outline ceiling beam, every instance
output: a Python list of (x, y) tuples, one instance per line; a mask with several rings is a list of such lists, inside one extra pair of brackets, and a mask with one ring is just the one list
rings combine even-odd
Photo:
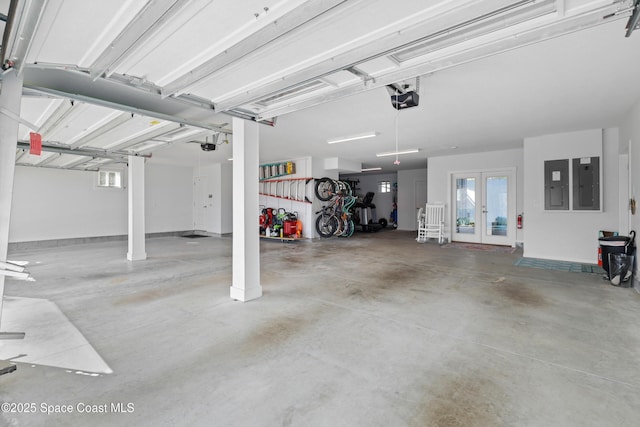
[(312, 20), (318, 17), (346, 1), (347, 0), (318, 0), (307, 2), (282, 16), (278, 17), (267, 26), (262, 28), (249, 36), (180, 77), (170, 82), (162, 88), (162, 96), (169, 96), (181, 92), (206, 79), (211, 78), (213, 74), (263, 47), (277, 39), (282, 37)]
[(47, 2), (47, 0), (11, 0), (8, 19), (4, 34), (1, 53), (2, 65), (2, 69), (13, 68), (19, 73), (23, 72), (24, 64), (32, 44), (34, 36)]
[(35, 65), (25, 68), (24, 88), (61, 97), (73, 99), (118, 110), (124, 111), (216, 131), (231, 132), (217, 123), (229, 123), (229, 115), (218, 114), (213, 110), (213, 106), (198, 105), (175, 97), (162, 98), (158, 92), (144, 89), (109, 79), (101, 78), (94, 81), (88, 73), (64, 68), (44, 67)]
[[(139, 48), (147, 40), (159, 31), (167, 21), (171, 20), (175, 15), (187, 6), (191, 7), (192, 0), (150, 0), (144, 7), (131, 21), (126, 27), (109, 45), (94, 62), (90, 67), (90, 74), (93, 79), (103, 76), (109, 77), (118, 65)], [(203, 4), (203, 0), (198, 1)]]
[[(378, 76), (363, 83), (357, 83), (342, 87), (329, 93), (305, 99), (295, 100), (285, 105), (281, 105), (262, 111), (256, 119), (265, 119), (282, 115), (342, 98), (397, 82), (436, 72), (442, 70), (543, 41), (563, 35), (628, 17), (630, 13), (619, 13), (620, 5), (613, 4), (570, 17), (518, 33), (518, 37), (507, 37), (491, 41), (463, 51), (449, 54), (445, 56), (430, 56), (428, 61), (409, 67)], [(608, 15), (608, 19), (602, 18)]]

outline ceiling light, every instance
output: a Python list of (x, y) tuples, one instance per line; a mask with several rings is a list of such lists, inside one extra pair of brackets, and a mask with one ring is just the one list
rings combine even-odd
[(370, 168), (365, 168), (361, 169), (361, 172), (376, 171), (382, 170), (382, 168), (380, 167), (374, 167)]
[(233, 158), (229, 158), (226, 160), (230, 161), (233, 161)]
[(375, 137), (379, 134), (376, 132), (368, 132), (366, 133), (360, 134), (332, 139), (327, 140), (327, 143), (330, 144), (355, 140), (357, 140)]
[(398, 151), (390, 152), (377, 153), (376, 155), (377, 157), (392, 156), (397, 155), (410, 154), (419, 152), (419, 149), (415, 148), (414, 149), (410, 149)]

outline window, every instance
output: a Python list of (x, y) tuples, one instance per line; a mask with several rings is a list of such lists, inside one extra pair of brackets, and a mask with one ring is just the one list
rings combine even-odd
[(115, 171), (100, 170), (98, 173), (98, 187), (122, 188), (122, 175), (120, 171)]
[(389, 181), (382, 181), (378, 182), (378, 192), (381, 193), (387, 193), (391, 192), (391, 182)]

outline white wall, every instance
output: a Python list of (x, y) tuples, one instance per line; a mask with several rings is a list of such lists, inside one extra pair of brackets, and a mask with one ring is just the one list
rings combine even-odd
[[(194, 216), (197, 210), (205, 201), (208, 207), (205, 214), (210, 217), (205, 219), (205, 231), (210, 233), (223, 234), (231, 233), (233, 224), (232, 193), (232, 164), (226, 163), (218, 163), (212, 165), (193, 167), (193, 179), (199, 177), (204, 180), (204, 184), (207, 191), (212, 196), (210, 200), (204, 201), (194, 200), (193, 211)], [(193, 198), (199, 197), (194, 193)], [(195, 186), (192, 180), (192, 186)], [(207, 193), (204, 197), (208, 197)]]
[(191, 190), (193, 184), (191, 167), (183, 167), (146, 163), (145, 168), (145, 207), (146, 233), (153, 233), (192, 230), (193, 197)]
[[(445, 235), (450, 241), (451, 235), (451, 218), (450, 211), (452, 204), (452, 192), (450, 176), (451, 172), (475, 172), (487, 169), (516, 168), (516, 213), (522, 213), (524, 208), (523, 200), (524, 186), (524, 169), (523, 148), (507, 150), (435, 157), (429, 158), (428, 169), (427, 191), (429, 203), (444, 202), (446, 206), (445, 213)], [(520, 243), (523, 239), (521, 230), (517, 230), (516, 241)], [(528, 225), (528, 217), (525, 212), (525, 229)]]
[[(640, 99), (630, 110), (624, 119), (620, 129), (620, 143), (623, 147), (628, 149), (629, 177), (630, 186), (627, 199), (621, 202), (625, 207), (628, 214), (628, 226), (629, 230), (640, 231), (640, 208), (633, 215), (627, 207), (627, 202), (629, 198), (634, 198), (638, 204), (638, 197), (640, 194)], [(640, 284), (638, 281), (640, 278), (640, 262), (636, 262), (635, 283), (636, 288), (640, 293)]]
[[(96, 174), (92, 172), (23, 167), (17, 166), (16, 170), (9, 239), (10, 243), (46, 240), (123, 235), (127, 235), (127, 189), (96, 188), (95, 184)], [(192, 222), (192, 175), (191, 168), (149, 164), (145, 164), (145, 181), (146, 233), (189, 230)]]
[[(591, 130), (549, 135), (525, 139), (524, 146), (525, 172), (525, 201), (524, 256), (529, 257), (592, 263), (597, 263), (598, 230), (608, 230), (617, 231), (619, 226), (619, 152), (618, 131), (614, 129), (605, 130)], [(544, 160), (568, 159), (598, 155), (599, 150), (603, 154), (601, 160), (603, 180), (601, 184), (603, 197), (602, 204), (602, 212), (590, 211), (544, 211)]]
[[(398, 171), (397, 177), (398, 187), (397, 197), (398, 215), (398, 229), (413, 231), (417, 230), (417, 206), (415, 190), (415, 183), (420, 180), (428, 182), (427, 175), (427, 169), (417, 169), (415, 170), (404, 170)], [(426, 194), (421, 197), (426, 200)]]

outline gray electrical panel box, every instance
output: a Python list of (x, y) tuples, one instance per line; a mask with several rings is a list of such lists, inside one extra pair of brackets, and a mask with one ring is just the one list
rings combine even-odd
[(569, 159), (563, 159), (561, 160), (550, 160), (544, 162), (545, 186), (545, 210), (569, 210)]
[(573, 210), (600, 210), (600, 178), (599, 157), (572, 158), (573, 192)]

